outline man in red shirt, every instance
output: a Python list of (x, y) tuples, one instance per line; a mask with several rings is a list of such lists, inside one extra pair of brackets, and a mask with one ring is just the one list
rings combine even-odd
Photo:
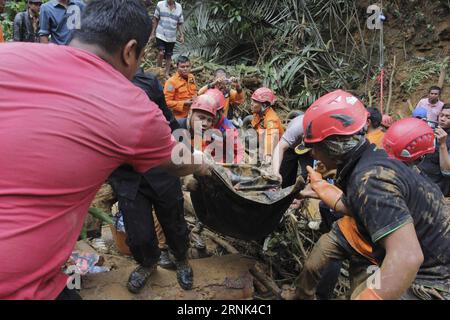
[(69, 47), (62, 46), (21, 43), (0, 45), (0, 143), (2, 150), (0, 157), (0, 262), (0, 299), (51, 299), (67, 297), (66, 278), (60, 267), (67, 261), (78, 237), (90, 204), (101, 185), (119, 165), (128, 164), (141, 173), (159, 165), (171, 173), (179, 175), (189, 174), (195, 171), (205, 175), (206, 166), (184, 165), (175, 166), (170, 159), (175, 142), (160, 109), (148, 99), (145, 93), (130, 82), (139, 64), (150, 33), (150, 20), (140, 0), (118, 1), (93, 0), (88, 4), (82, 18), (81, 29), (75, 31)]

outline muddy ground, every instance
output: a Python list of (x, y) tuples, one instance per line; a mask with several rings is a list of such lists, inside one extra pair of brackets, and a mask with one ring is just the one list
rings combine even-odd
[[(126, 289), (127, 278), (137, 265), (131, 257), (120, 254), (116, 247), (109, 227), (103, 227), (102, 236), (108, 249), (108, 254), (100, 254), (105, 260), (102, 265), (109, 267), (112, 271), (82, 276), (82, 287), (80, 294), (86, 300), (195, 300), (227, 299), (231, 300), (254, 299), (254, 288), (253, 277), (249, 270), (255, 265), (255, 260), (249, 257), (245, 257), (239, 254), (228, 254), (220, 256), (214, 256), (198, 259), (191, 259), (190, 262), (194, 272), (194, 286), (192, 290), (188, 291), (181, 289), (176, 280), (176, 272), (158, 267), (143, 290), (138, 294), (132, 294)], [(84, 241), (76, 246), (82, 251), (95, 252), (93, 248), (88, 248), (88, 242)], [(207, 250), (212, 253), (217, 249), (213, 241), (207, 240)]]

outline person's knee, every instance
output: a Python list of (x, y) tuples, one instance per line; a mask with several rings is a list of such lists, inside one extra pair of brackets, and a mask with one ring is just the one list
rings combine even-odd
[(312, 273), (318, 272), (318, 267), (317, 260), (316, 262), (311, 256), (306, 259), (303, 270), (302, 270), (303, 272)]

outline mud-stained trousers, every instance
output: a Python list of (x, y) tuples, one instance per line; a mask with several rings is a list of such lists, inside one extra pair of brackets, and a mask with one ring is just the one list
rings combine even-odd
[[(316, 295), (317, 286), (327, 271), (328, 267), (338, 261), (342, 261), (346, 259), (350, 260), (349, 274), (350, 276), (350, 290), (351, 298), (355, 298), (360, 292), (366, 288), (366, 281), (374, 270), (369, 267), (373, 264), (358, 253), (348, 244), (335, 223), (331, 231), (321, 236), (306, 261), (303, 269), (298, 279), (296, 293), (298, 299), (314, 299)], [(440, 283), (433, 281), (424, 285), (420, 285), (415, 281), (411, 287), (402, 295), (401, 300), (428, 300), (439, 299), (450, 300), (450, 279), (448, 283)]]
[(368, 273), (368, 268), (371, 264), (369, 261), (361, 256), (346, 242), (335, 223), (330, 232), (323, 234), (314, 247), (307, 259), (298, 279), (296, 293), (298, 299), (315, 299), (317, 287), (324, 274), (330, 266), (346, 259), (350, 259), (350, 268), (349, 272), (350, 276), (351, 292), (362, 283), (372, 274)]
[(184, 203), (180, 179), (169, 174), (161, 168), (155, 168), (142, 175), (137, 186), (132, 176), (132, 172), (127, 172), (113, 175), (109, 180), (117, 195), (119, 203), (119, 208), (124, 218), (125, 230), (127, 234), (127, 243), (134, 258), (140, 265), (149, 267), (156, 264), (160, 256), (159, 244), (152, 212), (152, 207), (162, 228), (168, 246), (171, 252), (177, 260), (183, 260), (187, 258), (188, 245), (189, 245), (187, 224), (184, 217)]

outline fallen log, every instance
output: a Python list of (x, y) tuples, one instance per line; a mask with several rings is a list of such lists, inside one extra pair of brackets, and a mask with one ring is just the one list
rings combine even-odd
[(222, 247), (229, 253), (232, 254), (237, 254), (240, 252), (225, 240), (221, 238), (217, 235), (210, 231), (206, 229), (203, 229), (202, 233), (206, 236), (208, 237)]
[(281, 298), (281, 293), (282, 291), (277, 285), (271, 278), (267, 276), (262, 267), (259, 263), (255, 263), (250, 269), (250, 273), (268, 289), (279, 299)]
[(443, 88), (446, 76), (446, 71), (448, 64), (447, 65), (449, 57), (446, 57), (443, 62), (442, 67), (441, 65), (440, 76), (438, 82), (438, 88), (439, 86), (442, 90)]

